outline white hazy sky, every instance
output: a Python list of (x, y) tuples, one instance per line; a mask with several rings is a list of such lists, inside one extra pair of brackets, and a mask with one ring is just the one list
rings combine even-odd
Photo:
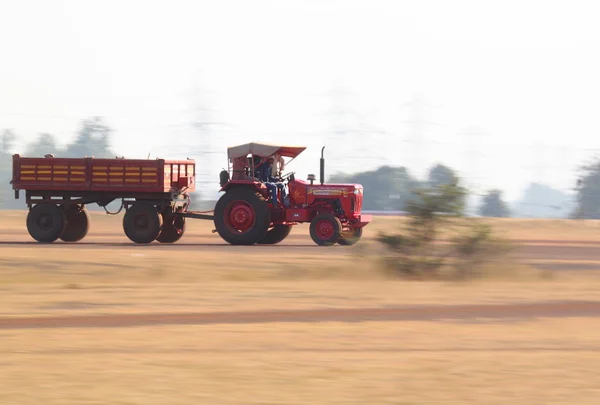
[[(194, 108), (203, 105), (214, 111), (208, 119), (228, 124), (214, 128), (220, 139), (212, 146), (218, 153), (210, 164), (215, 177), (225, 162), (224, 146), (253, 140), (308, 145), (311, 149), (293, 166), (301, 176), (318, 171), (319, 148), (331, 123), (329, 90), (338, 83), (351, 91), (348, 101), (364, 125), (386, 132), (346, 137), (343, 148), (328, 143), (328, 170), (362, 170), (383, 162), (407, 166), (419, 161), (418, 173), (437, 160), (457, 168), (478, 188), (500, 187), (514, 200), (534, 175), (553, 187), (566, 190), (574, 185), (577, 165), (594, 155), (600, 128), (597, 117), (600, 106), (600, 24), (596, 23), (600, 5), (592, 1), (359, 1), (225, 1), (93, 1), (0, 0), (0, 128), (12, 128), (25, 140), (33, 140), (40, 131), (54, 133), (64, 144), (73, 137), (81, 118), (96, 115), (104, 116), (117, 133), (113, 149), (128, 157), (172, 157), (189, 156), (201, 160), (199, 134), (190, 125)], [(423, 118), (436, 124), (425, 127), (425, 151), (418, 155), (413, 144), (400, 141), (410, 139), (410, 100), (419, 93), (429, 105)], [(473, 128), (479, 133), (477, 150), (465, 155), (465, 130)]]

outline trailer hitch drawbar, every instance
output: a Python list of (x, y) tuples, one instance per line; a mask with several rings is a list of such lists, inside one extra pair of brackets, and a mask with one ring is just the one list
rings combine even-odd
[(214, 215), (210, 215), (201, 213), (193, 212), (182, 212), (184, 213), (179, 213), (177, 214), (187, 218), (201, 219), (210, 220), (214, 220)]

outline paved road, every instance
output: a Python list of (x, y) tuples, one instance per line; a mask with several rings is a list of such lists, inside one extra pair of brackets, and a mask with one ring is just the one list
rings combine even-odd
[[(165, 244), (153, 243), (149, 245), (138, 245), (119, 238), (99, 238), (83, 241), (76, 244), (70, 244), (59, 242), (49, 245), (41, 245), (26, 239), (10, 241), (0, 241), (0, 248), (6, 248), (17, 249), (21, 248), (28, 249), (35, 247), (46, 249), (71, 249), (75, 247), (79, 250), (92, 250), (114, 248), (165, 250), (172, 252), (195, 250), (193, 251), (229, 252), (233, 250), (238, 251), (242, 249), (287, 249), (297, 253), (315, 254), (315, 252), (323, 253), (332, 250), (338, 253), (342, 251), (351, 252), (354, 247), (335, 246), (331, 247), (318, 247), (307, 237), (291, 238), (278, 245), (241, 247), (228, 245), (216, 236), (214, 240), (203, 238), (197, 238), (191, 237), (174, 244)], [(600, 261), (600, 242), (578, 241), (551, 241), (543, 240), (535, 241), (527, 240), (528, 245), (522, 245), (517, 247), (513, 254), (518, 258), (524, 260), (575, 260)], [(515, 241), (516, 245), (525, 241)]]
[(297, 322), (338, 322), (444, 320), (487, 318), (519, 319), (539, 317), (558, 317), (579, 316), (596, 317), (600, 316), (600, 301), (577, 301), (569, 302), (550, 301), (535, 303), (492, 305), (459, 305), (369, 308), (328, 309), (281, 311), (228, 312), (214, 313), (157, 313), (80, 316), (21, 318), (0, 318), (0, 329), (61, 328), (128, 327), (156, 325), (247, 324), (256, 323)]

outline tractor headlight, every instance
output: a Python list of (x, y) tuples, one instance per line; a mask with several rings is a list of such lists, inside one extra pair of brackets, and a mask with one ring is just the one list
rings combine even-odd
[(362, 190), (360, 189), (355, 189), (354, 192), (355, 196), (356, 195), (362, 194)]

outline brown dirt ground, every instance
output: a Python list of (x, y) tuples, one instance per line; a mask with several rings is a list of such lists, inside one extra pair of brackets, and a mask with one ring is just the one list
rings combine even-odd
[(587, 317), (600, 315), (600, 301), (568, 301), (566, 302), (543, 302), (524, 304), (486, 305), (464, 305), (418, 306), (410, 308), (348, 308), (283, 311), (275, 311), (184, 313), (165, 313), (46, 317), (6, 318), (0, 320), (0, 329), (49, 328), (118, 327), (126, 327), (156, 325), (234, 324), (296, 322), (355, 322), (378, 321), (434, 320), (492, 318), (523, 319), (541, 317)]
[[(291, 312), (288, 319), (269, 311), (284, 302), (287, 310), (312, 310), (311, 306), (322, 304), (338, 307), (361, 306), (343, 314), (346, 320), (354, 312), (357, 320), (365, 318), (361, 308), (369, 306), (417, 303), (429, 304), (437, 298), (450, 304), (465, 305), (497, 304), (503, 302), (478, 299), (471, 294), (467, 301), (458, 297), (457, 287), (439, 287), (443, 292), (426, 301), (414, 295), (415, 287), (403, 285), (404, 291), (390, 291), (386, 281), (365, 270), (365, 264), (351, 266), (361, 245), (368, 246), (378, 231), (391, 229), (403, 219), (377, 217), (372, 226), (365, 229), (364, 242), (354, 247), (322, 248), (312, 245), (305, 225), (299, 226), (288, 240), (276, 246), (233, 247), (226, 244), (216, 235), (211, 233), (211, 221), (188, 221), (188, 230), (182, 241), (173, 245), (154, 244), (141, 246), (129, 243), (121, 231), (121, 217), (94, 213), (92, 229), (84, 242), (76, 244), (56, 243), (48, 246), (31, 242), (24, 228), (25, 211), (6, 213), (2, 231), (11, 238), (0, 243), (0, 288), (4, 287), (4, 319), (0, 320), (0, 325), (8, 327), (42, 322), (41, 316), (62, 316), (53, 320), (55, 325), (68, 324), (67, 316), (116, 312), (128, 314), (122, 318), (78, 318), (80, 322), (136, 323), (135, 317), (154, 320), (163, 319), (165, 323), (177, 322), (178, 314), (153, 315), (151, 311), (169, 308), (177, 312), (195, 312), (189, 316), (202, 323), (205, 316), (200, 309), (229, 308), (229, 314), (222, 313), (219, 322), (233, 321), (235, 317), (261, 319), (265, 322), (274, 319), (293, 320), (296, 314)], [(589, 238), (599, 230), (596, 221), (487, 220), (506, 237), (519, 245), (509, 264), (522, 263), (540, 269), (589, 271), (600, 267), (600, 250), (594, 246), (600, 239)], [(537, 285), (526, 293), (519, 287), (513, 294), (503, 294), (506, 300), (519, 301), (518, 306), (504, 308), (505, 315), (522, 312), (521, 306), (528, 295), (538, 301), (558, 299), (572, 301), (572, 288), (563, 289), (564, 294), (553, 291), (554, 287), (547, 283), (541, 286)], [(276, 293), (272, 300), (263, 296), (301, 284), (314, 292), (290, 294), (287, 299)], [(575, 296), (581, 299), (594, 299), (595, 277), (591, 276), (584, 281), (571, 281), (571, 286), (587, 282), (591, 287)], [(249, 283), (256, 297), (232, 304), (239, 294), (233, 291), (223, 292), (230, 286), (247, 290)], [(340, 294), (323, 291), (321, 278), (340, 285)], [(356, 291), (356, 280), (368, 280), (372, 292)], [(408, 310), (384, 309), (386, 319), (401, 319), (398, 314)], [(202, 289), (203, 297), (193, 296), (199, 293), (184, 287), (186, 283)], [(159, 284), (164, 291), (152, 297), (144, 294), (144, 290), (154, 293)], [(352, 292), (353, 300), (343, 300), (343, 291)], [(137, 286), (125, 295), (122, 290), (133, 283)], [(254, 315), (246, 313), (250, 308), (261, 312)], [(118, 296), (125, 302), (120, 304), (113, 301)], [(406, 301), (399, 300), (397, 293), (407, 297)], [(560, 306), (556, 309), (570, 311), (568, 307)], [(136, 315), (143, 308), (149, 313)], [(201, 304), (190, 305), (193, 298)], [(109, 298), (101, 298), (101, 294), (109, 294)], [(439, 306), (435, 311), (447, 311)], [(73, 298), (65, 302), (65, 295)], [(49, 326), (50, 318), (44, 324)]]
[[(521, 245), (509, 261), (495, 265), (496, 274), (480, 281), (460, 283), (391, 281), (359, 257), (361, 246), (369, 250), (376, 231), (393, 227), (394, 219), (379, 218), (366, 230), (364, 243), (351, 248), (318, 248), (313, 245), (304, 226), (279, 246), (238, 248), (224, 245), (206, 221), (190, 221), (187, 235), (176, 245), (133, 246), (122, 234), (119, 217), (93, 216), (94, 224), (86, 243), (42, 245), (31, 242), (24, 227), (24, 212), (11, 212), (3, 217), (0, 251), (0, 404), (40, 404), (335, 404), (458, 405), (469, 404), (600, 404), (597, 369), (600, 358), (600, 279), (599, 224), (593, 221), (491, 221), (503, 234)], [(535, 273), (530, 270), (547, 269), (563, 271)]]

